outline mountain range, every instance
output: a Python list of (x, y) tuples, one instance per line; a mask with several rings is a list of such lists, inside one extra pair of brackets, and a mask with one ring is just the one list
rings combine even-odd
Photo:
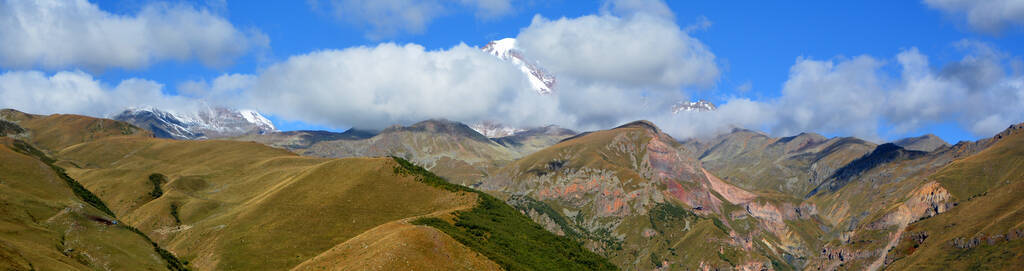
[(0, 265), (12, 269), (275, 269), (313, 270), (328, 269), (497, 269), (756, 270), (999, 269), (1024, 264), (1020, 253), (1024, 243), (1024, 204), (1019, 198), (1024, 189), (1024, 124), (1014, 125), (988, 139), (950, 145), (931, 134), (882, 144), (849, 137), (827, 137), (809, 132), (780, 138), (741, 128), (712, 138), (676, 140), (648, 121), (631, 122), (612, 129), (580, 133), (555, 126), (533, 128), (501, 137), (488, 137), (459, 122), (437, 119), (375, 131), (280, 131), (248, 132), (218, 140), (178, 140), (157, 138), (157, 132), (120, 121), (72, 115), (36, 115), (3, 109), (0, 113), (0, 181), (6, 234), (0, 234)]
[(259, 134), (276, 131), (275, 127), (272, 122), (258, 112), (251, 110), (240, 110), (223, 107), (214, 107), (206, 106), (194, 112), (171, 112), (152, 107), (129, 108), (111, 117), (116, 120), (127, 122), (139, 127), (143, 127), (151, 131), (158, 137), (176, 139), (206, 139), (238, 136), (246, 134)]

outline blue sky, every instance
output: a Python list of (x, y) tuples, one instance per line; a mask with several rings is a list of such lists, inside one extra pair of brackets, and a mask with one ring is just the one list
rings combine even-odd
[[(978, 25), (967, 18), (971, 7), (962, 12), (936, 4), (913, 1), (669, 1), (636, 1), (653, 5), (666, 4), (672, 13), (668, 18), (680, 32), (704, 45), (720, 71), (713, 84), (683, 83), (657, 86), (691, 100), (706, 99), (718, 105), (728, 104), (737, 99), (765, 103), (782, 100), (784, 84), (795, 77), (792, 68), (804, 59), (838, 65), (863, 55), (879, 62), (877, 69), (882, 81), (901, 81), (897, 55), (912, 50), (927, 57), (930, 69), (938, 76), (944, 68), (963, 61), (982, 47), (999, 51), (997, 62), (1005, 74), (997, 80), (1011, 84), (1020, 78), (1019, 71), (1014, 71), (1014, 60), (1019, 62), (1024, 38), (1020, 16), (1011, 14), (994, 31), (991, 25)], [(201, 1), (194, 2), (154, 2), (159, 5), (188, 6), (224, 19), (241, 33), (258, 33), (270, 41), (264, 46), (255, 46), (225, 65), (210, 65), (196, 58), (158, 60), (141, 67), (110, 66), (99, 69), (73, 63), (56, 68), (28, 65), (2, 65), (4, 72), (38, 70), (49, 76), (61, 71), (82, 71), (109, 88), (131, 78), (139, 78), (162, 84), (161, 92), (169, 96), (180, 96), (179, 86), (186, 81), (211, 81), (225, 74), (258, 75), (270, 67), (288, 62), (294, 57), (322, 50), (340, 50), (360, 46), (374, 48), (383, 43), (423, 45), (425, 51), (446, 51), (461, 43), (479, 48), (491, 40), (516, 36), (530, 26), (536, 16), (552, 20), (602, 14), (624, 18), (629, 15), (613, 14), (601, 7), (609, 3), (597, 1), (511, 1), (511, 9), (483, 19), (472, 5), (440, 3), (443, 10), (425, 23), (421, 30), (399, 30), (392, 33), (375, 33), (370, 25), (335, 9), (345, 6), (322, 0), (315, 5), (302, 1)], [(806, 123), (779, 128), (780, 124), (768, 124), (744, 119), (739, 125), (783, 135), (798, 129), (811, 130), (831, 136), (857, 135), (882, 140), (933, 132), (949, 142), (976, 139), (992, 129), (971, 128), (964, 124), (984, 117), (953, 119), (960, 112), (945, 112), (932, 119), (913, 123), (889, 121), (885, 115), (860, 118), (877, 127), (868, 131), (838, 128), (833, 125)], [(291, 110), (257, 109), (269, 115), (281, 130), (306, 129), (343, 130), (357, 121), (308, 118)], [(153, 1), (98, 1), (93, 3), (103, 11), (122, 16), (134, 16), (147, 7), (154, 5)], [(999, 125), (1024, 121), (1021, 111), (1001, 112)], [(579, 129), (598, 128), (605, 122), (587, 123), (574, 121)], [(705, 28), (686, 30), (705, 20), (711, 23)], [(611, 82), (616, 88), (629, 85)], [(965, 46), (968, 42), (984, 46)], [(1004, 106), (1017, 106), (1013, 101)]]

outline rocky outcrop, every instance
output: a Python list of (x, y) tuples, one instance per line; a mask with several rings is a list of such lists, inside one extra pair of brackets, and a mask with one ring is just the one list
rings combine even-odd
[(963, 250), (969, 250), (981, 245), (996, 245), (1000, 243), (1021, 239), (1024, 235), (1024, 229), (1013, 229), (1004, 234), (1000, 234), (988, 235), (981, 233), (969, 238), (962, 237), (951, 240), (949, 244), (955, 248)]
[(921, 219), (933, 216), (947, 211), (954, 206), (951, 194), (937, 182), (932, 181), (925, 184), (911, 194), (906, 201), (898, 205), (895, 211), (891, 212), (879, 221), (868, 226), (869, 229), (881, 229), (893, 226), (903, 227)]

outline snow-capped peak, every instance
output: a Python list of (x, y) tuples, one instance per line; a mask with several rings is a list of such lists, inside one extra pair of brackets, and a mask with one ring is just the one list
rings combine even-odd
[(704, 100), (699, 100), (695, 102), (682, 101), (672, 106), (672, 111), (675, 115), (681, 112), (703, 112), (714, 111), (718, 108), (715, 105), (708, 101)]
[(181, 139), (200, 139), (237, 136), (246, 134), (257, 133), (261, 134), (277, 130), (272, 122), (256, 111), (250, 110), (238, 110), (222, 107), (204, 107), (195, 112), (175, 112), (163, 110), (149, 106), (131, 107), (111, 118), (118, 120), (128, 122), (140, 127), (151, 130), (158, 137)]
[(513, 38), (506, 38), (498, 40), (492, 41), (483, 47), (482, 50), (503, 60), (510, 61), (514, 64), (519, 67), (522, 72), (527, 75), (532, 88), (540, 94), (548, 94), (552, 92), (556, 84), (556, 78), (545, 70), (523, 56), (522, 52), (516, 47), (516, 40)]
[(269, 128), (270, 131), (274, 131), (276, 128), (271, 121), (259, 113), (255, 111), (251, 110), (237, 110), (242, 116), (245, 120), (258, 126)]
[(492, 41), (483, 47), (484, 51), (505, 60), (509, 60), (513, 57), (511, 55), (516, 48), (516, 39), (512, 38), (505, 38), (498, 40)]

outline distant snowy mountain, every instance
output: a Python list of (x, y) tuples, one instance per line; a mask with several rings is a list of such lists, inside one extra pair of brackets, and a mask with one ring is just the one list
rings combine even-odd
[(180, 113), (167, 111), (151, 107), (131, 107), (114, 116), (113, 119), (128, 122), (140, 127), (151, 130), (157, 137), (179, 139), (202, 139), (238, 136), (248, 134), (261, 134), (277, 130), (271, 121), (255, 111), (249, 110), (239, 110), (221, 107), (207, 107), (195, 112)]
[(510, 136), (519, 132), (525, 131), (526, 129), (510, 127), (496, 122), (490, 121), (486, 121), (475, 124), (469, 125), (472, 129), (485, 136), (489, 138), (497, 138), (501, 137)]
[(683, 101), (676, 104), (672, 106), (672, 111), (675, 115), (681, 112), (705, 112), (714, 111), (718, 108), (713, 104), (705, 100), (699, 100), (695, 102), (691, 102)]
[(499, 58), (513, 63), (519, 67), (522, 72), (528, 76), (530, 84), (534, 90), (541, 94), (548, 94), (552, 92), (556, 85), (556, 79), (554, 75), (546, 71), (534, 62), (525, 57), (521, 51), (516, 46), (516, 40), (512, 37), (503, 39), (492, 41), (483, 47), (482, 50)]

